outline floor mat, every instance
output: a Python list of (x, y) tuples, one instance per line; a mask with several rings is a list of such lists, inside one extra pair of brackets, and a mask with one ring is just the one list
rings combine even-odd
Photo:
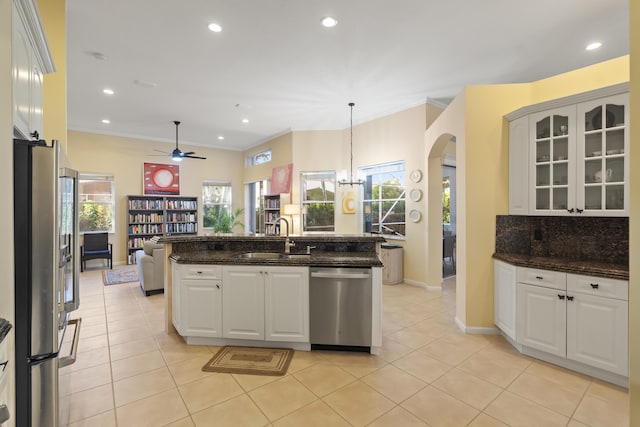
[(286, 374), (289, 365), (294, 353), (293, 349), (224, 346), (214, 356), (202, 369), (203, 371), (258, 375), (264, 375), (281, 376)]
[(114, 270), (109, 269), (103, 270), (103, 282), (105, 286), (123, 283), (134, 282), (139, 280), (136, 266), (129, 266)]

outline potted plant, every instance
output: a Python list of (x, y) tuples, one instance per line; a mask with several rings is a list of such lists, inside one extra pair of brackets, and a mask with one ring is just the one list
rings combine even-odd
[(212, 223), (212, 228), (214, 232), (219, 233), (232, 233), (233, 229), (238, 226), (244, 229), (244, 224), (240, 220), (245, 209), (239, 208), (234, 211), (230, 212), (226, 210), (218, 210), (218, 215), (210, 219)]

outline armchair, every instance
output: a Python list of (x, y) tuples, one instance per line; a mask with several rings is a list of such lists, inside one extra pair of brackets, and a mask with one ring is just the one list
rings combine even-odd
[(107, 259), (107, 266), (112, 269), (112, 244), (108, 242), (108, 232), (102, 232), (100, 233), (85, 233), (83, 237), (83, 244), (80, 248), (81, 262), (81, 273), (86, 267), (86, 261), (94, 259)]
[(165, 250), (164, 245), (157, 243), (157, 237), (143, 243), (143, 249), (136, 251), (135, 256), (140, 287), (147, 297), (152, 293), (164, 291), (164, 278)]

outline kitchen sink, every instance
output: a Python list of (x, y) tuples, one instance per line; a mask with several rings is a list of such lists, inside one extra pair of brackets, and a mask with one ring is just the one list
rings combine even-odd
[(288, 254), (269, 252), (248, 252), (235, 255), (235, 258), (248, 259), (265, 259), (269, 260), (284, 259), (292, 259), (290, 260), (299, 259), (309, 259), (311, 255), (307, 254)]

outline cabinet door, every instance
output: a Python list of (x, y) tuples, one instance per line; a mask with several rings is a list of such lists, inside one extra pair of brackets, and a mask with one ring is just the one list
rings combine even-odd
[(181, 292), (180, 269), (180, 265), (173, 261), (171, 263), (172, 285), (171, 294), (172, 302), (171, 300), (172, 308), (172, 322), (174, 326), (180, 335), (184, 335), (182, 327), (181, 318)]
[(183, 330), (182, 335), (196, 337), (221, 337), (222, 333), (221, 329), (222, 319), (221, 292), (221, 285), (220, 281), (214, 280), (192, 280), (188, 279), (181, 282), (181, 306), (182, 324)]
[(529, 117), (525, 116), (510, 122), (509, 127), (509, 214), (514, 215), (529, 215), (529, 150)]
[(309, 267), (272, 267), (267, 269), (265, 284), (265, 338), (269, 341), (309, 342)]
[(517, 343), (562, 357), (566, 356), (566, 292), (552, 289), (517, 283)]
[(222, 294), (223, 308), (223, 338), (264, 340), (264, 283), (265, 267), (239, 266), (223, 266), (223, 278), (224, 290)]
[[(14, 7), (13, 16), (12, 55), (13, 102), (14, 107), (13, 120), (14, 125), (26, 139), (31, 131), (29, 124), (29, 118), (31, 107), (31, 53), (32, 49), (24, 26)], [(42, 133), (42, 128), (37, 130)]]
[(494, 323), (503, 333), (513, 340), (517, 342), (516, 327), (516, 267), (512, 265), (496, 260), (494, 262)]
[(576, 207), (575, 196), (576, 176), (575, 172), (576, 110), (575, 106), (570, 106), (531, 115), (529, 123), (529, 213), (533, 215), (567, 215), (574, 212)]
[(628, 376), (628, 302), (619, 300), (575, 293), (572, 300), (567, 301), (567, 358), (574, 360), (624, 376)]
[(629, 94), (622, 94), (579, 104), (577, 108), (578, 120), (578, 143), (577, 156), (578, 160), (577, 179), (578, 183), (577, 204), (587, 215), (628, 216), (629, 196), (628, 186), (629, 174), (628, 158), (629, 146)]

